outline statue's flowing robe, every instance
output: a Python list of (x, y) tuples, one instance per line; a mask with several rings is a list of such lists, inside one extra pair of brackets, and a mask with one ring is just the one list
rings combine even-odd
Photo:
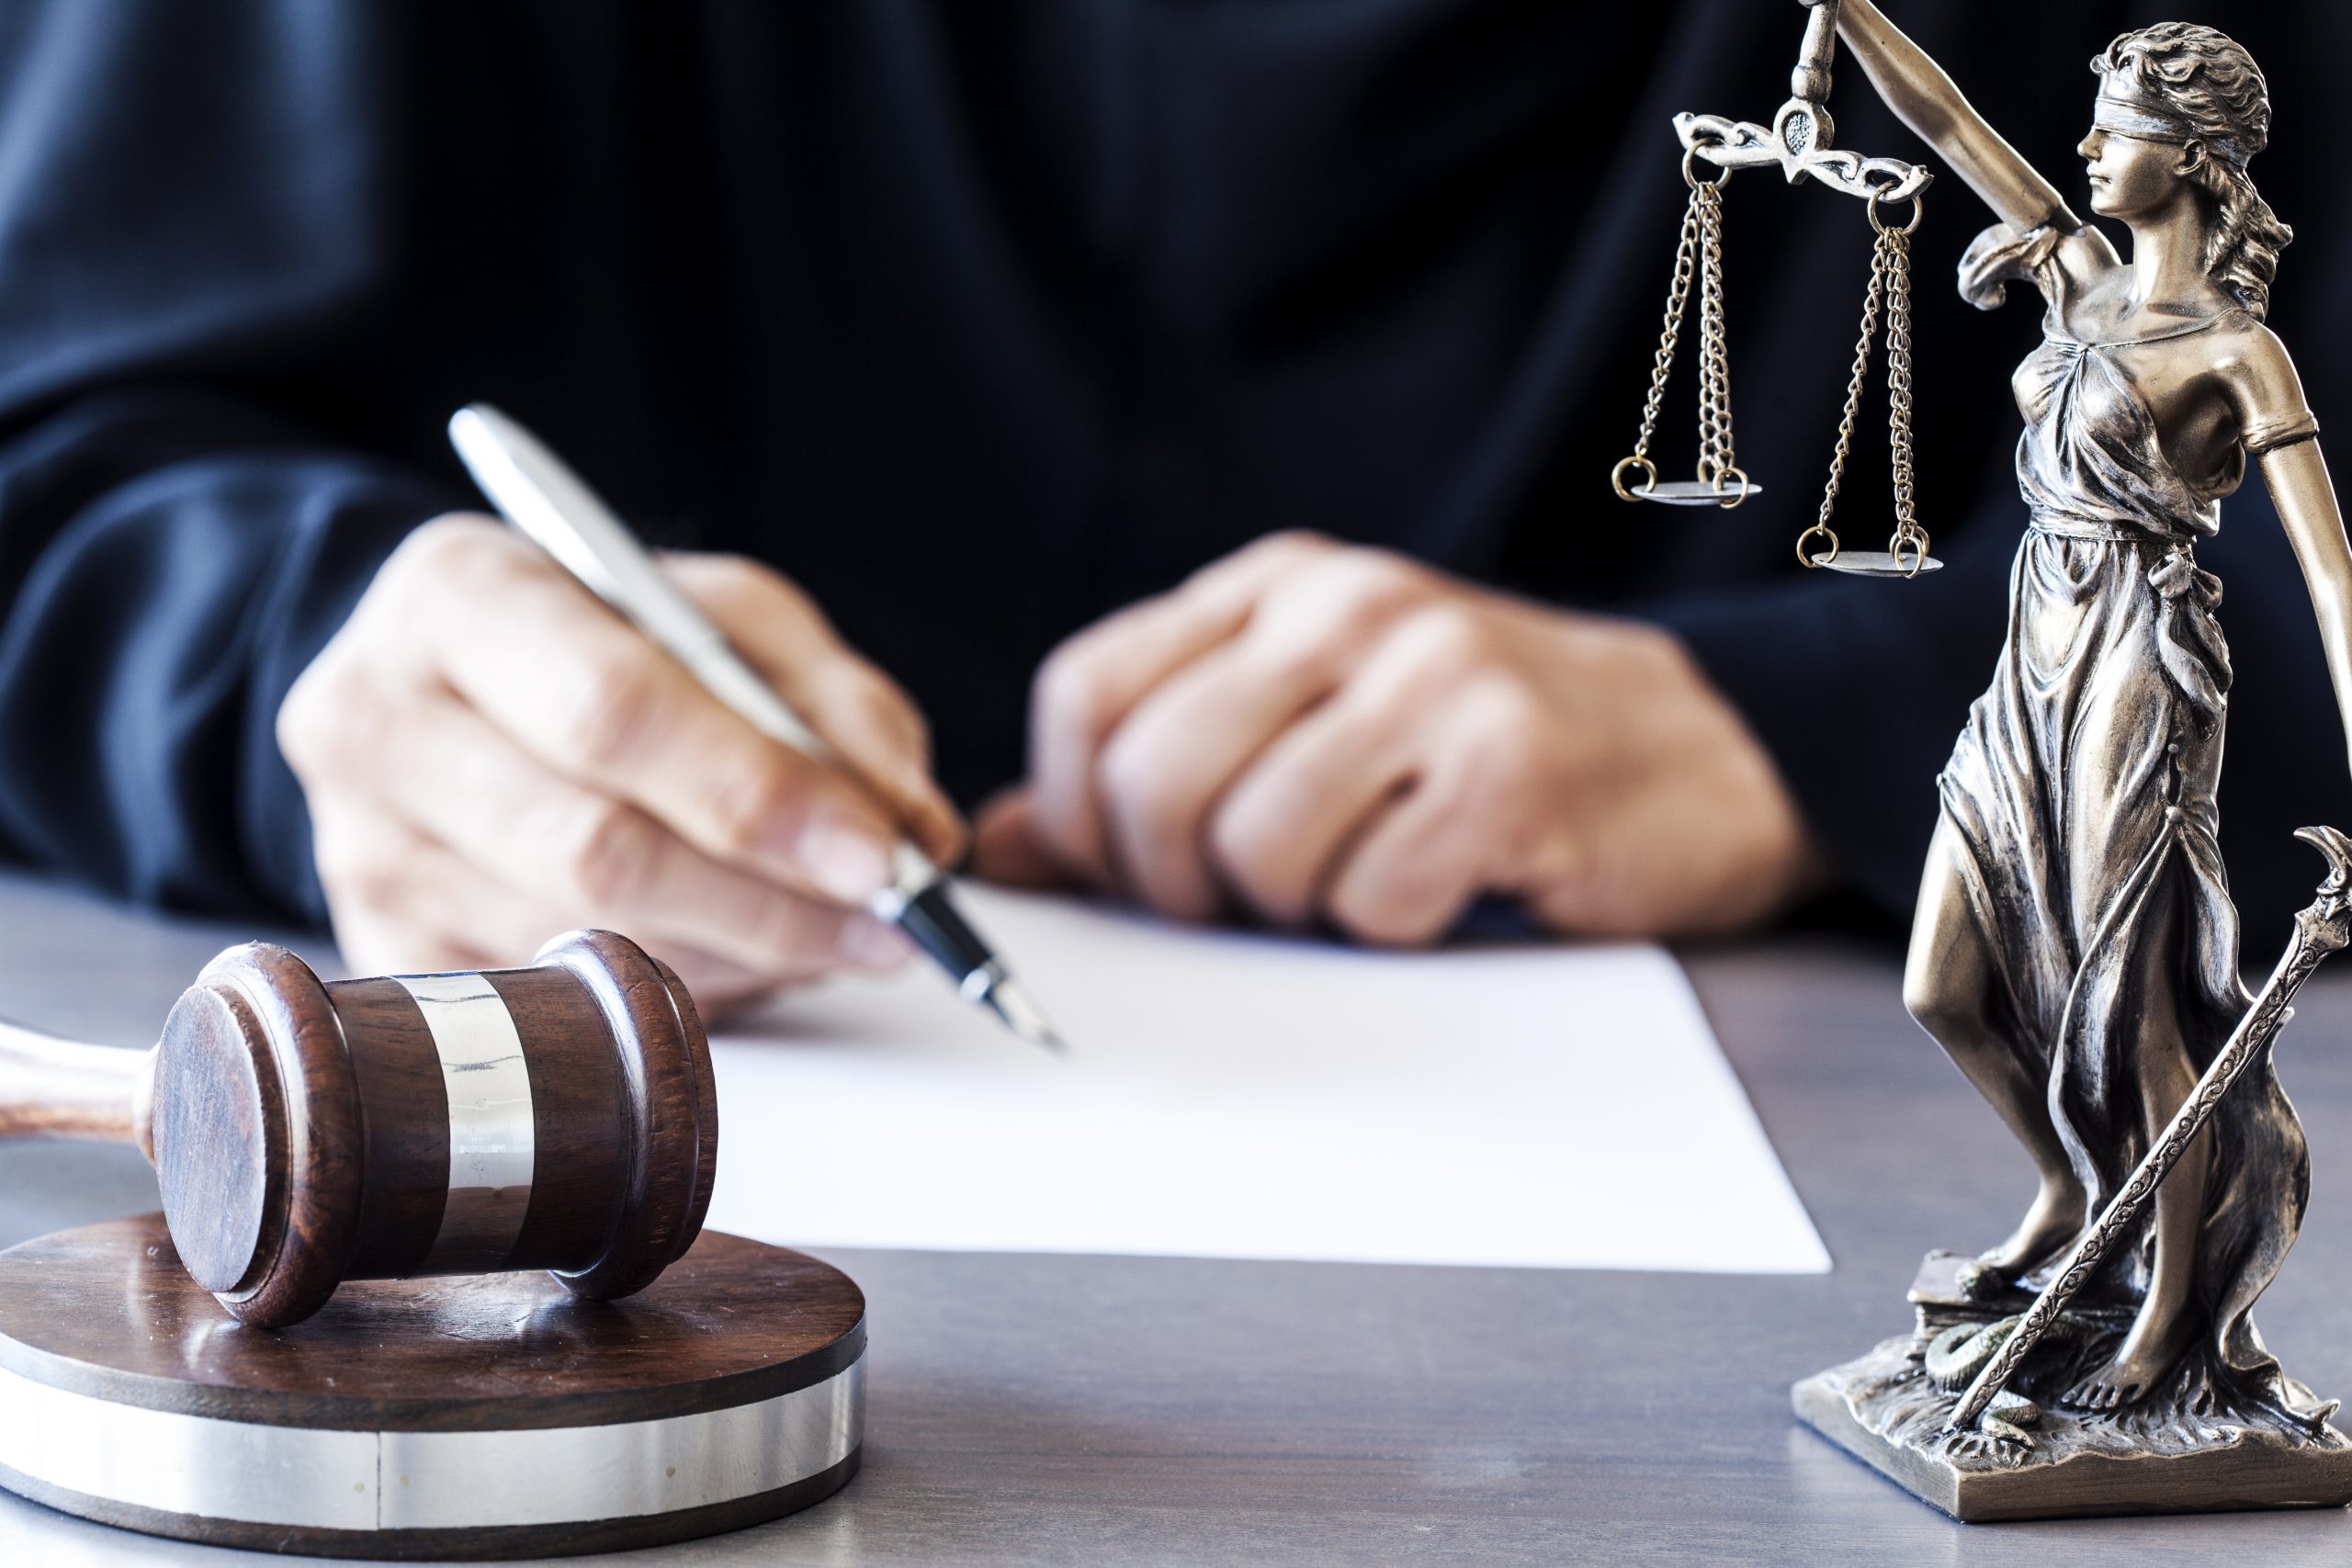
[[(1976, 701), (1939, 783), (1942, 809), (1964, 846), (1961, 871), (1996, 974), (1996, 1027), (2048, 1082), (2050, 1112), (2098, 1214), (2148, 1150), (2151, 1116), (2132, 1056), (2143, 1038), (2176, 1034), (2201, 1072), (2251, 1004), (2239, 975), (2238, 923), (2218, 849), (2216, 800), (2232, 669), (2215, 614), (2222, 585), (2194, 560), (2194, 543), (2217, 532), (2221, 500), (2243, 479), (2246, 453), (2304, 432), (2251, 432), (2221, 473), (2185, 477), (2165, 457), (2150, 408), (2123, 367), (2131, 344), (2079, 342), (2065, 330), (2065, 277), (2052, 259), (2057, 235), (1996, 229), (1979, 238), (1962, 265), (1962, 289), (1980, 304), (1996, 300), (2004, 277), (2030, 278), (2049, 301), (2044, 341), (2013, 379), (2026, 427), (2016, 454), (2018, 481), (2032, 519), (2012, 568), (2007, 636), (1989, 689)], [(2272, 1279), (2299, 1228), (2310, 1183), (2305, 1139), (2267, 1052), (2215, 1111), (2195, 1285), (2203, 1370), (2242, 1399), (2304, 1422), (2313, 1416), (2307, 1391), (2283, 1378), (2251, 1322), (2250, 1306)], [(2102, 1272), (2094, 1299), (2135, 1303), (2145, 1292), (2154, 1243), (2143, 1220), (2138, 1242)], [(2162, 336), (2209, 333), (2234, 310)]]

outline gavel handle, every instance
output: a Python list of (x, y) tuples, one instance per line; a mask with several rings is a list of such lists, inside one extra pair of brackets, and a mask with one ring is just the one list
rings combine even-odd
[(67, 1041), (0, 1019), (0, 1138), (63, 1138), (131, 1144), (153, 1161), (153, 1103), (155, 1050), (130, 1050)]

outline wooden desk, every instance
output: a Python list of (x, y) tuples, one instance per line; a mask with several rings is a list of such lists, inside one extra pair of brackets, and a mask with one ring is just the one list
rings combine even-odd
[[(1710, 1013), (1838, 1263), (1826, 1278), (1721, 1277), (865, 1252), (835, 1254), (871, 1298), (870, 1438), (864, 1474), (840, 1497), (778, 1524), (669, 1551), (693, 1563), (1498, 1563), (1756, 1562), (1952, 1563), (2219, 1562), (2342, 1565), (2352, 1553), (2352, 1519), (2340, 1513), (1964, 1528), (1950, 1523), (1791, 1423), (1787, 1384), (1905, 1326), (1904, 1288), (1928, 1246), (1981, 1247), (2007, 1232), (2031, 1190), (2027, 1165), (1990, 1113), (1900, 1012), (1893, 955), (1821, 943), (1776, 942), (1687, 955)], [(142, 1043), (201, 961), (253, 931), (139, 918), (83, 896), (0, 874), (0, 1013), (87, 1038)], [(2314, 982), (2282, 1043), (2283, 1074), (2309, 1124), (2316, 1164), (2311, 1223), (2258, 1320), (2290, 1370), (2331, 1397), (2352, 1388), (2352, 968)], [(156, 1203), (153, 1179), (129, 1153), (55, 1145), (0, 1148), (0, 1244)], [(117, 1533), (0, 1496), (0, 1562), (226, 1564), (231, 1554)]]

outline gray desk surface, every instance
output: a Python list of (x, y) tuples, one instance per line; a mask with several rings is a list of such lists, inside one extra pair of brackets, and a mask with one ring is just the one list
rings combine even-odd
[[(857, 1252), (834, 1255), (869, 1293), (873, 1348), (866, 1468), (848, 1491), (800, 1517), (662, 1553), (695, 1563), (1450, 1563), (1716, 1562), (2080, 1562), (2216, 1560), (2342, 1564), (2352, 1552), (2352, 1520), (2340, 1512), (1967, 1528), (1947, 1522), (1790, 1422), (1786, 1385), (1904, 1326), (1903, 1291), (1926, 1247), (1986, 1246), (2016, 1220), (2031, 1179), (2006, 1134), (1900, 1010), (1893, 957), (1833, 944), (1787, 942), (1685, 954), (1711, 1016), (1837, 1261), (1827, 1277), (1774, 1278)], [(134, 916), (80, 895), (0, 875), (0, 1013), (87, 1038), (142, 1043), (205, 958), (249, 931)], [(2317, 1164), (2311, 1223), (2259, 1319), (2290, 1370), (2328, 1395), (2352, 1392), (2352, 973), (2314, 983), (2283, 1043), (2282, 1071), (2309, 1124)], [(0, 1148), (0, 1245), (84, 1221), (153, 1207), (153, 1178), (128, 1152), (50, 1144)], [(116, 1533), (0, 1496), (0, 1562), (228, 1562), (233, 1554)], [(1597, 1190), (1521, 1201), (1607, 1202)]]

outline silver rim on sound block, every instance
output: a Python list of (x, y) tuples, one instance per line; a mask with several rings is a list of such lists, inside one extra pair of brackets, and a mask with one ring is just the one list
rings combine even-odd
[(863, 1355), (828, 1378), (769, 1399), (699, 1414), (605, 1425), (472, 1431), (353, 1431), (267, 1426), (129, 1404), (54, 1386), (9, 1366), (0, 1366), (0, 1461), (13, 1488), (61, 1510), (172, 1534), (171, 1521), (221, 1522), (368, 1534), (548, 1527), (673, 1515), (756, 1497), (814, 1480), (854, 1457), (863, 1439)]

